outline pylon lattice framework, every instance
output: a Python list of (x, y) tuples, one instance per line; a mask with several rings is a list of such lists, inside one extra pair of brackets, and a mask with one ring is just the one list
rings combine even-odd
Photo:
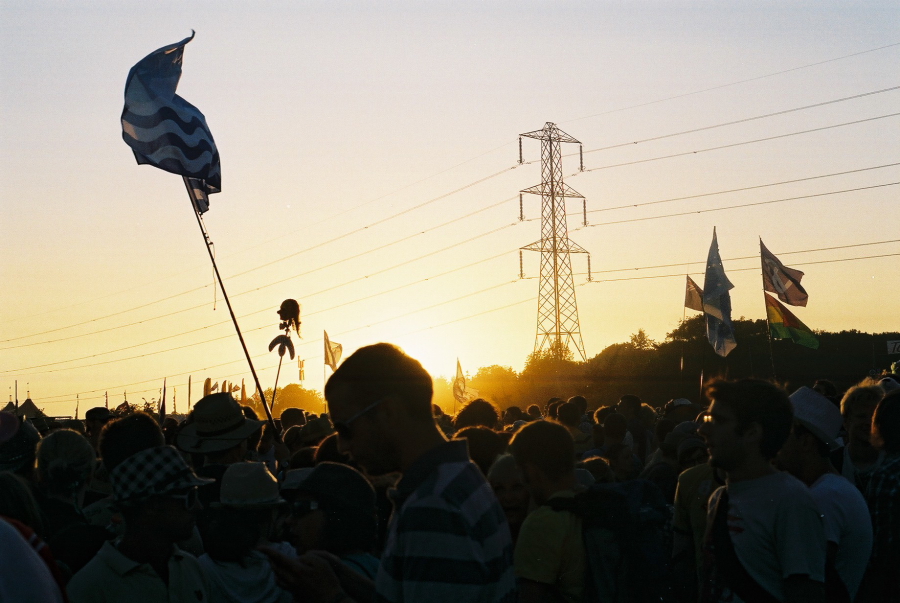
[[(541, 255), (536, 339), (534, 352), (548, 351), (557, 358), (561, 358), (565, 350), (573, 347), (582, 360), (587, 360), (580, 328), (571, 259), (571, 253), (590, 253), (569, 238), (567, 229), (566, 198), (585, 198), (563, 182), (561, 143), (581, 144), (578, 140), (562, 131), (553, 123), (547, 122), (542, 130), (522, 134), (519, 136), (541, 140), (541, 163), (542, 183), (525, 189), (520, 192), (539, 195), (542, 199), (541, 220), (541, 239), (520, 249), (520, 261), (522, 250), (539, 251)], [(588, 280), (590, 280), (590, 258), (588, 254)], [(520, 137), (520, 163), (522, 162)]]

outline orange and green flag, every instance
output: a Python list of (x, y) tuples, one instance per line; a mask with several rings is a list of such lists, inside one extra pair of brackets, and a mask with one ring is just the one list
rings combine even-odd
[(794, 315), (782, 304), (768, 294), (764, 294), (770, 332), (772, 337), (776, 339), (790, 339), (797, 344), (814, 349), (819, 348), (819, 342), (811, 330)]

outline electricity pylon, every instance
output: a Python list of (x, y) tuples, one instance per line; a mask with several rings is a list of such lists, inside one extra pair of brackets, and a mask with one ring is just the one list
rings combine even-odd
[[(588, 253), (588, 280), (590, 280), (590, 259), (589, 252), (569, 239), (567, 227), (566, 198), (578, 198), (584, 200), (583, 196), (563, 182), (561, 143), (571, 143), (580, 144), (580, 142), (559, 129), (554, 123), (547, 122), (543, 129), (521, 134), (519, 142), (520, 156), (519, 162), (522, 163), (521, 137), (533, 138), (541, 141), (541, 184), (524, 189), (521, 193), (540, 195), (542, 199), (541, 220), (541, 239), (520, 249), (520, 277), (525, 277), (521, 268), (521, 250), (537, 251), (541, 252), (537, 329), (534, 352), (547, 352), (557, 359), (563, 358), (566, 350), (573, 350), (584, 361), (586, 357), (580, 328), (571, 260), (571, 253)], [(520, 220), (523, 219), (520, 193)], [(586, 225), (586, 202), (583, 201), (585, 220)]]

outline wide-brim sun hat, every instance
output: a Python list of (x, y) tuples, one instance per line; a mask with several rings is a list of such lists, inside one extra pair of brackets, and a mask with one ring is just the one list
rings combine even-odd
[(228, 392), (220, 392), (204, 397), (195, 404), (190, 421), (179, 431), (176, 442), (180, 449), (189, 453), (207, 454), (224, 451), (238, 445), (263, 426), (265, 422), (245, 418), (240, 406)]

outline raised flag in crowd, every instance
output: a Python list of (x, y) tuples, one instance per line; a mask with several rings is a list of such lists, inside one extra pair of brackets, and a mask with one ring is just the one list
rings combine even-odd
[(203, 114), (194, 106), (175, 93), (180, 79), (185, 45), (193, 39), (193, 31), (191, 36), (175, 44), (163, 47), (146, 56), (130, 70), (125, 87), (125, 104), (121, 119), (124, 140), (132, 149), (138, 164), (147, 164), (184, 177), (199, 212), (203, 214), (208, 208), (208, 195), (221, 190), (221, 175), (219, 154)]
[(703, 310), (703, 291), (690, 276), (686, 276), (686, 289), (684, 306), (689, 309), (702, 312)]
[(800, 282), (805, 273), (801, 271), (786, 267), (776, 256), (769, 251), (760, 239), (761, 260), (764, 290), (776, 294), (781, 301), (790, 305), (799, 306), (807, 306), (808, 294)]
[(775, 339), (790, 339), (795, 343), (816, 350), (819, 346), (819, 342), (811, 330), (783, 305), (778, 301), (768, 294), (764, 294), (768, 321), (771, 336)]
[(342, 344), (331, 342), (326, 331), (324, 331), (324, 363), (332, 368), (333, 371), (337, 369), (337, 366), (341, 359), (342, 351)]
[(459, 361), (457, 359), (457, 367), (456, 376), (453, 383), (453, 395), (456, 401), (460, 403), (464, 403), (467, 401), (466, 394), (466, 380)]
[(703, 289), (703, 310), (705, 314), (708, 340), (718, 355), (725, 357), (737, 345), (734, 334), (731, 318), (731, 304), (729, 291), (734, 287), (725, 274), (723, 265), (719, 252), (716, 232), (714, 227), (713, 239), (709, 250)]

